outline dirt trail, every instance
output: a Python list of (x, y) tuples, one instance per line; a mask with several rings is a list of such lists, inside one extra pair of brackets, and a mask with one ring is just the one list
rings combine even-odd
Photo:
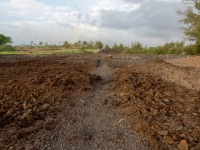
[(80, 97), (74, 100), (74, 105), (69, 109), (64, 110), (61, 114), (61, 122), (57, 126), (56, 130), (52, 131), (54, 132), (45, 136), (44, 140), (39, 142), (37, 148), (42, 150), (43, 149), (58, 149), (63, 150), (67, 149), (72, 150), (72, 149), (79, 150), (93, 150), (97, 149), (102, 150), (106, 149), (111, 150), (127, 150), (131, 149), (138, 150), (144, 150), (148, 149), (137, 135), (134, 135), (129, 122), (120, 116), (116, 109), (112, 109), (102, 104), (108, 96), (112, 91), (114, 83), (111, 77), (112, 74), (110, 69), (105, 62), (101, 59), (97, 68), (93, 73), (100, 75), (103, 80), (95, 86), (94, 92), (82, 97)]

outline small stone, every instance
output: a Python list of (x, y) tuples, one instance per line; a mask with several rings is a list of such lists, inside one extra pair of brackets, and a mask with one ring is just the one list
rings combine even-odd
[(50, 118), (46, 118), (46, 122), (49, 124), (53, 123), (53, 118), (49, 117)]
[(46, 110), (51, 106), (49, 104), (45, 104), (41, 107), (45, 110)]
[(196, 117), (197, 116), (199, 115), (196, 113), (192, 113), (192, 115)]
[(159, 145), (156, 139), (152, 138), (150, 138), (149, 141), (150, 146), (155, 150), (157, 150), (159, 146)]
[(128, 100), (127, 96), (126, 98), (125, 96), (122, 100), (122, 104), (126, 103)]
[(150, 129), (153, 130), (156, 128), (153, 126), (151, 126)]
[(153, 116), (156, 116), (158, 114), (158, 110), (153, 110), (152, 112)]
[(182, 116), (182, 113), (178, 113), (177, 115), (178, 117)]
[(120, 94), (120, 97), (124, 97), (125, 95), (124, 91), (123, 93), (122, 91)]
[(160, 98), (164, 96), (160, 93), (162, 92), (157, 91), (154, 95), (154, 96)]
[(158, 132), (160, 135), (167, 136), (168, 135), (168, 131), (162, 131)]
[(169, 99), (164, 99), (164, 102), (168, 103), (169, 101), (170, 103)]
[(28, 105), (27, 105), (26, 101), (24, 101), (23, 106), (24, 109), (28, 109)]
[(147, 89), (151, 87), (151, 83), (147, 81), (144, 81), (140, 84)]
[(157, 121), (163, 123), (167, 118), (167, 116), (163, 114), (164, 115), (160, 115), (154, 118), (157, 120)]
[(138, 132), (142, 131), (143, 129), (142, 124), (136, 124), (134, 127), (135, 131)]
[(188, 144), (186, 140), (182, 140), (178, 146), (179, 149), (182, 150), (188, 150), (189, 148), (188, 149)]
[(17, 126), (16, 125), (16, 123), (13, 122), (8, 125), (11, 127)]
[(175, 129), (177, 132), (183, 130), (183, 126), (181, 125), (177, 125), (175, 128)]
[(163, 124), (163, 125), (169, 127), (170, 125), (171, 124), (166, 122), (164, 123)]
[(186, 138), (186, 135), (184, 134), (180, 134), (179, 137), (184, 138)]
[(189, 136), (189, 141), (191, 142), (195, 139), (193, 137)]
[(200, 150), (200, 143), (199, 143), (195, 146), (194, 150)]
[(174, 142), (173, 138), (169, 136), (165, 136), (164, 139), (165, 142), (169, 144), (173, 144)]
[(180, 104), (176, 107), (180, 110), (183, 109), (183, 105), (181, 104)]
[(97, 143), (94, 143), (93, 146), (96, 150), (98, 147), (99, 147)]

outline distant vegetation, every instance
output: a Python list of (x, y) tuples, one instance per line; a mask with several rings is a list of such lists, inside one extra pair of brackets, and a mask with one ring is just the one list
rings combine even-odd
[(13, 54), (44, 54), (65, 53), (92, 53), (96, 50), (102, 49), (109, 50), (120, 50), (125, 54), (182, 54), (183, 52), (187, 54), (195, 54), (197, 53), (196, 48), (194, 45), (184, 46), (184, 41), (170, 42), (156, 47), (152, 47), (146, 48), (148, 47), (143, 47), (141, 43), (139, 42), (132, 42), (130, 46), (124, 46), (121, 42), (120, 44), (114, 43), (111, 47), (107, 44), (104, 45), (103, 42), (99, 41), (94, 42), (90, 41), (91, 42), (84, 41), (80, 41), (79, 39), (79, 41), (72, 43), (70, 43), (67, 41), (57, 44), (51, 44), (40, 42), (37, 44), (32, 41), (31, 41), (29, 45), (24, 44), (12, 47), (11, 45), (1, 45), (0, 50), (0, 54), (12, 54), (13, 51)]
[(79, 50), (81, 52), (88, 52), (88, 50), (95, 49), (99, 49), (103, 48), (103, 43), (101, 41), (91, 42), (93, 41), (86, 42), (88, 41), (83, 41), (79, 40), (79, 41), (72, 43), (67, 42), (69, 41), (59, 42), (59, 44), (49, 44), (46, 42), (39, 42), (38, 44), (31, 41), (29, 45), (21, 44), (23, 45), (14, 46), (15, 50), (20, 51), (44, 51), (61, 50), (75, 50), (75, 51)]
[(187, 53), (185, 50), (184, 42), (182, 41), (180, 41), (175, 42), (166, 43), (162, 46), (152, 47), (146, 48), (148, 47), (143, 47), (141, 43), (139, 42), (132, 43), (130, 49), (129, 47), (124, 49), (123, 53), (132, 53), (141, 54), (139, 53), (146, 54), (180, 54), (184, 52)]

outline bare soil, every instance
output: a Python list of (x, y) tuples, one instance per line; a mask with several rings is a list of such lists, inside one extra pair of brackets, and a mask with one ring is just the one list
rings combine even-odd
[(173, 59), (166, 61), (169, 62), (177, 66), (190, 67), (194, 67), (200, 69), (200, 56), (188, 56), (185, 58)]
[[(0, 63), (0, 149), (78, 149), (76, 150), (105, 149), (113, 150), (120, 149), (163, 149), (179, 149), (183, 150), (192, 149), (198, 150), (200, 145), (199, 142), (200, 136), (200, 102), (199, 98), (200, 94), (200, 87), (198, 62), (197, 57), (191, 58), (179, 58), (184, 56), (169, 55), (171, 56), (159, 55), (123, 55), (113, 54), (113, 59), (106, 59), (107, 56), (103, 54), (92, 54), (74, 55), (60, 55), (35, 57), (21, 56), (0, 56)], [(176, 64), (180, 64), (188, 67), (184, 67)]]
[(64, 111), (62, 122), (59, 124), (59, 128), (49, 135), (46, 135), (44, 139), (40, 143), (37, 147), (39, 149), (44, 149), (49, 146), (52, 149), (75, 149), (80, 150), (107, 149), (112, 150), (121, 149), (125, 149), (146, 150), (147, 148), (141, 139), (137, 134), (133, 134), (130, 124), (121, 117), (116, 110), (112, 110), (103, 103), (106, 101), (111, 101), (107, 98), (113, 90), (114, 83), (112, 79), (112, 75), (111, 71), (107, 65), (105, 64), (103, 60), (100, 60), (98, 68), (93, 71), (98, 74), (96, 75), (101, 75), (102, 81), (96, 84), (94, 92), (87, 95), (79, 97), (75, 100), (75, 104), (71, 110), (70, 109), (70, 114), (74, 114), (69, 123), (69, 117), (67, 117), (69, 112), (68, 109)]
[(149, 60), (145, 62), (126, 65), (126, 67), (117, 67), (113, 64), (113, 60), (109, 61), (110, 65), (114, 68), (116, 76), (115, 79), (115, 93), (110, 97), (114, 96), (113, 101), (110, 102), (110, 105), (119, 108), (125, 117), (129, 117), (133, 119), (132, 126), (133, 130), (141, 135), (143, 139), (149, 143), (151, 149), (182, 149), (180, 150), (189, 149), (199, 149), (200, 122), (199, 118), (200, 108), (200, 98), (199, 100), (200, 93), (199, 70), (193, 67), (180, 67), (166, 62), (160, 59), (153, 60)]

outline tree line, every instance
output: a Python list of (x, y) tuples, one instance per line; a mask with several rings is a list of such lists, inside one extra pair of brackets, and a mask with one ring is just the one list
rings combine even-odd
[(68, 41), (60, 42), (58, 43), (60, 44), (49, 44), (46, 42), (40, 42), (37, 44), (32, 41), (28, 45), (24, 44), (12, 47), (11, 45), (8, 45), (8, 43), (12, 43), (11, 37), (7, 37), (1, 34), (0, 39), (5, 39), (4, 40), (0, 40), (0, 51), (38, 51), (56, 50), (73, 49), (79, 49), (85, 51), (83, 50), (90, 49), (96, 49), (101, 50), (99, 49), (114, 50), (120, 50), (123, 52), (121, 53), (138, 54), (142, 53), (145, 54), (180, 54), (184, 52), (188, 54), (195, 54), (195, 49), (194, 51), (193, 45), (188, 46), (184, 46), (184, 41), (179, 41), (166, 43), (162, 45), (155, 47), (150, 47), (148, 49), (146, 45), (145, 47), (139, 42), (132, 42), (129, 47), (129, 45), (125, 45), (121, 43), (114, 43), (111, 47), (107, 44), (104, 45), (102, 41), (99, 40), (94, 42), (92, 41), (82, 41), (80, 40), (73, 43), (69, 43)]

